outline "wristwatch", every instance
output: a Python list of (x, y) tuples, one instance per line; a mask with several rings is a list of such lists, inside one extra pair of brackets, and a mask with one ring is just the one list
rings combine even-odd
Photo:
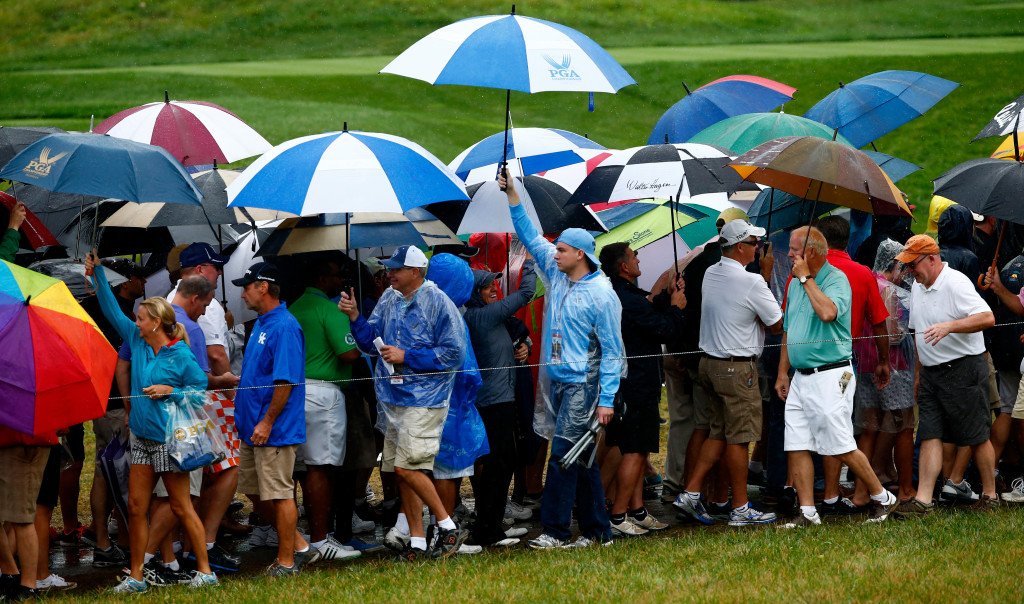
[(798, 277), (798, 279), (801, 285), (805, 285), (808, 280), (811, 280), (815, 277), (807, 275), (809, 276), (802, 276)]

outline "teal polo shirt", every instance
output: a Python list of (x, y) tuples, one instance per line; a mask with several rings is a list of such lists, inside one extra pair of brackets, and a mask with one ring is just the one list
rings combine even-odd
[(826, 262), (814, 278), (819, 288), (837, 306), (838, 316), (834, 321), (826, 323), (818, 318), (804, 289), (797, 278), (792, 278), (787, 293), (784, 326), (787, 336), (788, 357), (792, 366), (798, 369), (807, 369), (851, 359), (852, 355), (851, 326), (851, 308), (852, 292), (848, 279), (842, 272)]
[(287, 308), (301, 326), (305, 339), (305, 376), (309, 378), (334, 382), (341, 386), (351, 378), (352, 366), (341, 362), (338, 356), (357, 348), (351, 332), (349, 318), (330, 300), (324, 292), (314, 287), (308, 287), (302, 295)]

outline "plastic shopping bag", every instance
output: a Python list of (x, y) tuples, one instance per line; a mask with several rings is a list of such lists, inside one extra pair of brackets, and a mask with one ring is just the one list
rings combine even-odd
[(186, 394), (180, 401), (170, 405), (168, 410), (169, 418), (166, 440), (169, 455), (180, 471), (186, 472), (223, 461), (228, 456), (221, 431), (210, 418), (204, 408), (205, 394)]

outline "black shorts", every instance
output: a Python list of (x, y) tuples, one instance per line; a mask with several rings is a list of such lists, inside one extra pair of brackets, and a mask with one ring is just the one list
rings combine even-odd
[(991, 414), (988, 391), (989, 367), (984, 355), (972, 355), (934, 366), (922, 368), (918, 395), (919, 411), (918, 437), (921, 441), (935, 439), (961, 446), (974, 446), (984, 442), (990, 438), (991, 424)]
[(617, 446), (622, 454), (633, 453), (655, 453), (659, 452), (660, 432), (660, 425), (659, 400), (655, 399), (626, 401), (620, 404), (624, 407), (621, 417), (617, 416), (607, 427), (606, 442), (607, 446)]
[(40, 505), (53, 509), (57, 506), (59, 499), (59, 491), (63, 451), (63, 447), (58, 445), (51, 447), (48, 459), (44, 470), (39, 493), (36, 502)]
[(64, 439), (71, 454), (72, 462), (83, 462), (85, 458), (84, 438), (85, 432), (83, 424), (76, 424), (68, 428), (68, 432)]

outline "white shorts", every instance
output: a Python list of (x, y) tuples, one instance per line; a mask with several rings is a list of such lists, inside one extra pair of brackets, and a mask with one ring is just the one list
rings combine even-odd
[[(203, 467), (189, 472), (190, 497), (200, 497), (203, 478)], [(158, 478), (154, 488), (154, 495), (159, 498), (166, 498), (169, 496), (162, 478)]]
[[(784, 446), (786, 451), (815, 451), (822, 455), (838, 455), (847, 453), (857, 448), (853, 433), (852, 411), (856, 380), (850, 365), (807, 375), (796, 373), (793, 378), (788, 396), (785, 402), (785, 431)], [(841, 384), (844, 374), (849, 374), (849, 381), (844, 388)]]
[(347, 419), (345, 397), (340, 387), (336, 384), (312, 379), (307, 379), (305, 394), (306, 442), (298, 446), (296, 458), (309, 467), (325, 465), (342, 466), (346, 453)]

